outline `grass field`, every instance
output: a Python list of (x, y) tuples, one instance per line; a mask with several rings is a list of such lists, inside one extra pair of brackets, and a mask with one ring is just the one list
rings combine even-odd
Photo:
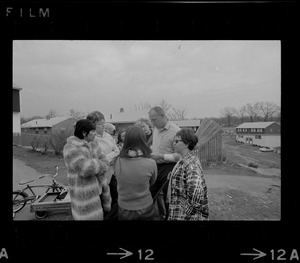
[(65, 185), (67, 184), (67, 174), (65, 164), (63, 158), (63, 157), (56, 156), (53, 152), (48, 152), (45, 154), (41, 154), (40, 152), (34, 151), (29, 148), (25, 148), (16, 146), (13, 146), (13, 156), (17, 159), (24, 161), (27, 165), (33, 168), (39, 172), (39, 173), (46, 174), (54, 174), (55, 172), (55, 166), (57, 165), (59, 168), (59, 173), (56, 179), (58, 181)]

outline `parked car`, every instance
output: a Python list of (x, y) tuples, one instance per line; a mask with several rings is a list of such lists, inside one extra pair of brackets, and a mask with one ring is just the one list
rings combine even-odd
[(265, 152), (272, 152), (275, 150), (273, 148), (269, 147), (263, 147), (259, 148), (260, 151)]

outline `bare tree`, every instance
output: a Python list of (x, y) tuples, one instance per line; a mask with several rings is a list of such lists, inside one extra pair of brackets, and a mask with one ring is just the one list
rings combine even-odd
[(170, 112), (168, 117), (169, 117), (170, 120), (182, 120), (186, 119), (187, 111), (188, 110), (184, 109), (176, 108), (172, 107), (173, 112)]
[(57, 110), (51, 109), (47, 115), (46, 114), (46, 118), (53, 118), (58, 116), (57, 112), (55, 111)]
[[(187, 111), (186, 109), (175, 108), (165, 100), (163, 99), (159, 102), (161, 103), (155, 104), (162, 108), (166, 114), (167, 118), (171, 120), (182, 120), (186, 119)], [(153, 107), (152, 106), (150, 103), (146, 102), (145, 103), (141, 103), (134, 105), (134, 109), (137, 111), (142, 110), (149, 110)], [(172, 112), (170, 112), (170, 110), (172, 107)]]
[(172, 106), (172, 105), (168, 103), (163, 99), (162, 99), (160, 103), (159, 102), (159, 106), (165, 111), (166, 114), (168, 111)]
[(260, 121), (260, 118), (262, 115), (261, 107), (262, 103), (260, 102), (256, 102), (255, 104), (254, 102), (253, 109), (254, 118), (256, 121)]
[(138, 105), (134, 105), (134, 108), (136, 111), (149, 110), (151, 109), (151, 105), (147, 102), (143, 103), (139, 103)]
[(255, 110), (253, 105), (249, 103), (246, 105), (246, 111), (249, 117), (251, 122), (253, 122), (255, 115)]
[(261, 102), (260, 104), (260, 108), (264, 121), (267, 121), (278, 115), (280, 111), (280, 107), (276, 104), (272, 102)]
[(228, 122), (228, 125), (230, 128), (231, 124), (231, 118), (235, 115), (237, 114), (237, 110), (233, 107), (226, 107), (220, 110), (220, 112), (221, 116), (227, 118)]
[(245, 118), (247, 114), (246, 106), (242, 106), (238, 111), (237, 109), (237, 116), (241, 121), (241, 123), (243, 123)]
[(83, 112), (74, 110), (75, 109), (70, 109), (70, 116), (75, 118), (78, 119), (83, 119), (85, 118), (87, 114)]

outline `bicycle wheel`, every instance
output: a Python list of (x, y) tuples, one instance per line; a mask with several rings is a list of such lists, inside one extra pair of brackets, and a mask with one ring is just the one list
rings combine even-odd
[(28, 194), (24, 192), (23, 192), (20, 190), (16, 191), (13, 191), (13, 212), (15, 213), (19, 211), (20, 211), (26, 204), (28, 202), (23, 200), (28, 197)]
[(48, 212), (46, 211), (36, 211), (35, 214), (36, 218), (41, 219), (45, 218), (47, 216)]

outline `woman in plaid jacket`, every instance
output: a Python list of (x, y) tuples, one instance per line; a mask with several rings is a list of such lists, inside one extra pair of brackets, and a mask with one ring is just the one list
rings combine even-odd
[(207, 190), (203, 171), (199, 159), (190, 153), (198, 142), (198, 138), (191, 129), (181, 129), (176, 135), (173, 142), (175, 151), (181, 155), (180, 159), (174, 167), (170, 176), (168, 192), (169, 212), (168, 220), (208, 220), (209, 211), (208, 207)]
[[(63, 151), (64, 160), (67, 168), (68, 184), (71, 201), (71, 209), (74, 220), (103, 220), (103, 209), (108, 212), (111, 207), (111, 198), (106, 176), (105, 173), (108, 169), (108, 165), (105, 162), (104, 156), (101, 153), (101, 149), (97, 147), (98, 144), (94, 143), (95, 133), (95, 125), (91, 121), (84, 119), (86, 120), (79, 120), (76, 124), (74, 136), (69, 137)], [(101, 156), (104, 160), (100, 160)]]

